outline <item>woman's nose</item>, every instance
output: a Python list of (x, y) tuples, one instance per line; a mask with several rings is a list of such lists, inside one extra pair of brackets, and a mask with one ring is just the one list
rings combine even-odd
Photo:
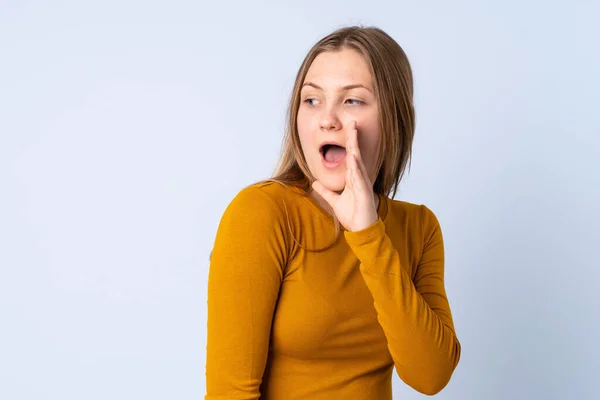
[(337, 130), (341, 129), (342, 124), (337, 112), (334, 107), (326, 107), (321, 117), (320, 124), (321, 129), (328, 130)]

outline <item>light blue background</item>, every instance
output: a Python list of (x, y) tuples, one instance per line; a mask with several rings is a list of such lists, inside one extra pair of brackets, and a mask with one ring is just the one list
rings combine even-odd
[[(446, 240), (446, 283), (463, 352), (457, 371), (438, 399), (599, 399), (600, 340), (600, 111), (599, 1), (494, 1), (381, 2), (377, 1), (280, 2), (100, 1), (0, 1), (0, 399), (200, 399), (204, 395), (208, 256), (220, 217), (229, 201), (244, 185), (269, 176), (276, 162), (284, 126), (284, 116), (297, 68), (312, 44), (336, 28), (355, 23), (382, 27), (404, 47), (415, 70), (417, 128), (412, 169), (396, 198), (428, 205), (439, 216)], [(395, 399), (424, 398), (394, 377)]]

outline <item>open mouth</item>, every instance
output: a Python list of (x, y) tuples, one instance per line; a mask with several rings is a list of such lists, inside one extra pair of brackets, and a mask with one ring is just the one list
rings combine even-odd
[(321, 147), (320, 152), (324, 160), (329, 163), (337, 163), (345, 158), (346, 153), (346, 149), (340, 145), (332, 144), (326, 144)]

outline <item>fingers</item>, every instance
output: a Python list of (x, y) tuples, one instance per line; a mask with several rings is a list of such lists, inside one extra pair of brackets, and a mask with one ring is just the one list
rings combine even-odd
[(353, 158), (351, 153), (347, 153), (346, 158), (347, 167), (346, 170), (345, 185), (348, 189), (353, 190), (354, 186), (353, 180), (354, 170), (355, 167), (352, 161), (352, 157)]
[(347, 153), (354, 154), (358, 154), (360, 157), (359, 150), (357, 140), (358, 142), (357, 135), (357, 121), (351, 121), (348, 129), (346, 141), (346, 147)]
[(362, 171), (354, 154), (351, 154), (350, 157), (352, 159), (351, 164), (352, 164), (351, 173), (351, 180), (352, 184), (351, 188), (357, 190), (361, 192), (367, 192), (369, 189), (367, 181), (364, 176), (364, 172)]
[[(360, 175), (365, 182), (365, 185), (369, 186), (371, 185), (370, 178), (360, 152), (360, 148), (358, 143), (358, 139), (357, 122), (352, 120), (350, 127), (347, 138), (347, 153), (354, 156), (356, 167), (360, 173)], [(350, 160), (354, 157), (347, 157), (347, 164), (352, 165)]]

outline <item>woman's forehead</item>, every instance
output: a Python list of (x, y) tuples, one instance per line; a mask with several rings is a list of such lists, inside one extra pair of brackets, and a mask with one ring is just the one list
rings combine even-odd
[(334, 52), (325, 52), (318, 55), (312, 63), (306, 75), (304, 83), (309, 82), (319, 87), (332, 89), (349, 85), (362, 85), (371, 90), (372, 84), (372, 77), (368, 66), (362, 55), (353, 50), (346, 49)]

